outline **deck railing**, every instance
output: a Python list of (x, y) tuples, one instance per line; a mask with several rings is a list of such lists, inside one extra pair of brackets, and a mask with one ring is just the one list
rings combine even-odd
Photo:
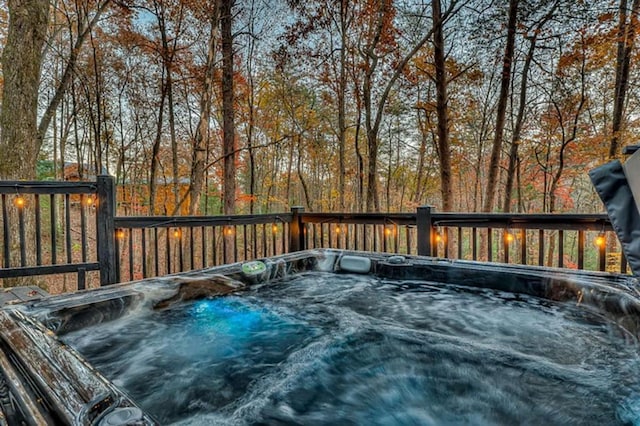
[(436, 256), (449, 258), (597, 270), (627, 273), (627, 264), (612, 231), (608, 216), (601, 214), (534, 214), (440, 213), (425, 205), (410, 213), (310, 213), (298, 207), (282, 214), (176, 217), (116, 217), (114, 180), (108, 176), (99, 176), (96, 182), (0, 182), (2, 261), (0, 279), (53, 274), (76, 274), (76, 289), (85, 289), (87, 271), (100, 271), (90, 285), (103, 285), (264, 257), (310, 248), (334, 248)]
[(360, 214), (300, 213), (300, 219), (303, 226), (306, 248), (328, 247), (436, 256), (447, 258), (523, 264), (618, 272), (627, 273), (627, 264), (613, 233), (608, 217), (603, 214), (531, 214), (439, 213), (429, 206), (418, 207), (417, 213), (397, 214)]
[(0, 181), (0, 207), (2, 211), (0, 218), (0, 228), (2, 245), (1, 254), (0, 280), (24, 277), (63, 274), (77, 274), (77, 281), (74, 287), (78, 289), (85, 289), (87, 272), (101, 270), (98, 253), (97, 211), (101, 210), (98, 200), (106, 197), (98, 192), (103, 182), (48, 182)]

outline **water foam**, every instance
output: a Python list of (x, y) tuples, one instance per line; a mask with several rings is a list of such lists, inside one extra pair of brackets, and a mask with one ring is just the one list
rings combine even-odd
[(140, 313), (111, 323), (68, 334), (65, 339), (164, 424), (377, 424), (638, 424), (640, 386), (636, 373), (640, 364), (636, 346), (627, 344), (618, 327), (591, 311), (520, 295), (489, 290), (470, 290), (440, 283), (383, 281), (372, 277), (309, 273), (231, 296), (187, 304), (160, 312)]

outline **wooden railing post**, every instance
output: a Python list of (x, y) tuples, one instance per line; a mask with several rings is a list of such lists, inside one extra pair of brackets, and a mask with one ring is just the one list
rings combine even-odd
[(294, 252), (306, 249), (306, 244), (303, 225), (301, 215), (304, 211), (304, 207), (297, 206), (291, 208), (292, 218), (291, 223), (289, 227), (289, 252)]
[(417, 208), (417, 253), (421, 256), (432, 256), (433, 239), (432, 218), (432, 206), (421, 206)]
[(102, 286), (119, 282), (119, 270), (117, 258), (118, 254), (116, 248), (115, 212), (116, 210), (114, 177), (106, 175), (101, 175), (97, 177), (97, 212), (96, 216), (97, 226), (97, 236), (98, 260), (100, 267), (100, 285)]

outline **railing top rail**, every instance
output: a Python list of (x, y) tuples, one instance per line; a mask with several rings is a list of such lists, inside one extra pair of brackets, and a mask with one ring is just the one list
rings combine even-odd
[[(612, 230), (609, 218), (604, 214), (558, 214), (554, 213), (542, 214), (500, 213), (479, 213), (431, 212), (431, 221), (434, 226), (492, 228), (537, 229), (589, 230), (606, 231)], [(304, 213), (299, 214), (303, 223), (320, 224), (324, 223), (381, 224), (416, 225), (417, 217), (416, 213)]]
[(534, 229), (583, 230), (606, 231), (612, 230), (609, 218), (604, 214), (523, 214), (501, 213), (432, 213), (432, 222), (434, 226), (494, 228)]
[(292, 219), (292, 213), (281, 213), (278, 214), (242, 215), (222, 216), (178, 216), (174, 217), (156, 216), (140, 216), (118, 217), (114, 217), (115, 226), (119, 228), (157, 228), (180, 227), (221, 226), (249, 225), (279, 223), (290, 223)]
[(68, 182), (28, 181), (0, 181), (0, 194), (93, 194), (97, 192), (97, 186), (96, 182)]
[(328, 223), (377, 224), (381, 224), (388, 225), (392, 224), (403, 225), (416, 225), (416, 213), (328, 213), (312, 213), (302, 212), (300, 216), (303, 223), (313, 223), (317, 224)]

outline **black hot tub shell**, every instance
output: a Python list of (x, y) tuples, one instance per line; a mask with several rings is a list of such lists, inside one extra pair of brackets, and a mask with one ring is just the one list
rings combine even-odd
[(331, 250), (311, 250), (246, 263), (228, 265), (169, 276), (116, 285), (7, 306), (0, 310), (0, 405), (2, 412), (0, 424), (32, 424), (107, 425), (116, 424), (149, 425), (158, 423), (121, 390), (101, 374), (77, 352), (60, 341), (58, 336), (91, 325), (116, 319), (131, 309), (154, 309), (163, 308), (177, 302), (231, 293), (258, 283), (267, 283), (290, 275), (313, 270), (340, 273), (367, 273), (386, 278), (402, 280), (426, 280), (528, 295), (553, 301), (574, 303), (594, 309), (624, 330), (628, 338), (635, 342), (638, 337), (640, 321), (640, 296), (637, 278), (628, 276), (523, 266), (503, 265), (429, 258)]

